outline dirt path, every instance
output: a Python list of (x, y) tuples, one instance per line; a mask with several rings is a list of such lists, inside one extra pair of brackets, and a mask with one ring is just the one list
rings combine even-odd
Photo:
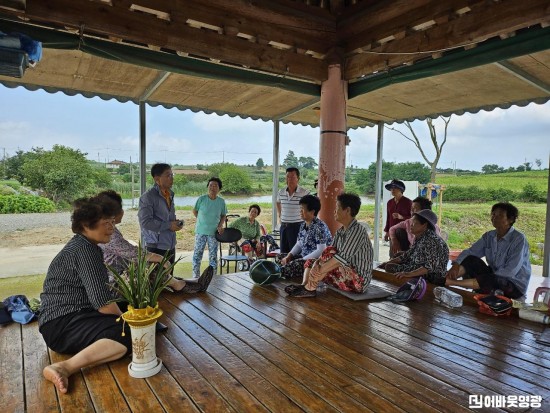
[[(0, 214), (0, 278), (14, 277), (24, 275), (45, 274), (51, 261), (72, 236), (70, 216), (70, 212), (60, 212), (58, 213), (30, 214)], [(177, 216), (185, 221), (184, 228), (177, 233), (177, 252), (190, 260), (194, 246), (194, 228), (196, 220), (191, 211), (178, 210)], [(122, 221), (118, 226), (126, 239), (138, 242), (140, 237), (140, 229), (137, 216), (137, 210), (127, 210)], [(262, 215), (262, 222), (271, 222), (271, 213)], [(245, 215), (246, 209), (230, 212)]]
[[(58, 213), (32, 214), (0, 214), (0, 248), (15, 248), (20, 247), (64, 244), (73, 236), (69, 212), (60, 212)], [(184, 228), (177, 233), (177, 250), (194, 250), (194, 228), (196, 220), (191, 211), (177, 210), (177, 217), (185, 221)], [(137, 210), (126, 210), (122, 221), (118, 226), (124, 237), (137, 242), (140, 237), (140, 229), (137, 216)], [(265, 223), (271, 223), (271, 210), (266, 213), (261, 213), (260, 222)], [(244, 216), (247, 212), (244, 206), (242, 210), (231, 211), (232, 214), (236, 213)]]

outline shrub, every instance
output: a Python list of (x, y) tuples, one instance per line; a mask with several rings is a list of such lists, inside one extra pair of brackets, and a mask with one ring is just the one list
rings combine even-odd
[(206, 180), (202, 182), (195, 182), (191, 181), (186, 183), (183, 187), (181, 193), (185, 194), (186, 196), (201, 195), (206, 193), (207, 191), (207, 184)]
[(56, 210), (55, 205), (51, 200), (42, 197), (27, 195), (0, 195), (0, 213), (4, 214), (13, 213), (34, 213), (53, 212)]
[(0, 185), (0, 195), (13, 195), (17, 194), (17, 191), (13, 188), (11, 186), (5, 185)]
[(447, 188), (443, 195), (443, 199), (447, 201), (477, 201), (481, 202), (486, 201), (486, 195), (485, 191), (481, 190), (475, 186), (470, 186), (466, 187), (462, 186), (453, 186)]
[(249, 193), (252, 188), (252, 183), (250, 178), (246, 172), (241, 168), (235, 165), (229, 164), (225, 164), (219, 176), (223, 183), (223, 189), (224, 193)]
[(345, 182), (345, 191), (349, 193), (354, 193), (359, 195), (363, 195), (365, 194), (357, 183), (353, 181), (349, 182)]
[(0, 185), (5, 185), (9, 187), (10, 187), (16, 191), (17, 191), (21, 188), (21, 184), (19, 181), (13, 180), (2, 180), (4, 181), (0, 181)]
[(537, 190), (536, 185), (529, 183), (524, 186), (520, 196), (523, 201), (528, 202), (546, 202), (546, 195), (541, 191)]
[(490, 202), (491, 201), (508, 202), (513, 201), (518, 199), (518, 193), (509, 189), (501, 188), (486, 189), (487, 194), (488, 192)]
[(206, 183), (209, 177), (208, 175), (202, 174), (189, 174), (191, 175), (186, 175), (187, 179), (192, 182), (197, 182)]
[(520, 193), (504, 188), (492, 188), (484, 189), (477, 186), (449, 186), (445, 192), (443, 197), (446, 201), (495, 202), (508, 202), (522, 199), (521, 198)]

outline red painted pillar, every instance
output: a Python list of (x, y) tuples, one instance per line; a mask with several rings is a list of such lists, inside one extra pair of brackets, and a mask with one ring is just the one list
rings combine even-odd
[(330, 64), (328, 70), (328, 79), (322, 83), (321, 92), (320, 129), (319, 174), (318, 194), (322, 206), (318, 217), (327, 224), (333, 234), (341, 225), (334, 219), (334, 213), (336, 206), (336, 196), (343, 192), (345, 175), (345, 155), (347, 127), (347, 81), (342, 80), (341, 64)]

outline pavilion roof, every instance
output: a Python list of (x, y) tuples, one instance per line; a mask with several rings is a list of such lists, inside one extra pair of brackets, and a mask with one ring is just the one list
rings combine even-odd
[(28, 89), (138, 102), (248, 118), (318, 125), (321, 83), (326, 77), (328, 64), (341, 63), (348, 86), (348, 127), (360, 127), (383, 121), (389, 123), (455, 113), (473, 112), (534, 102), (543, 103), (550, 99), (550, 5), (548, 0), (497, 1), (477, 0), (351, 0), (255, 0), (0, 0), (0, 32), (20, 31), (44, 43), (43, 59), (33, 68), (28, 68), (22, 78), (0, 76), (0, 83), (8, 87), (22, 86)]

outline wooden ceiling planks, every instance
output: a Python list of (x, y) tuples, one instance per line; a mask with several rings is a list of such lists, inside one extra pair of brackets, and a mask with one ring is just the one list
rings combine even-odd
[(442, 51), (458, 47), (466, 47), (496, 36), (508, 36), (516, 30), (533, 25), (550, 23), (550, 7), (547, 0), (501, 1), (497, 2), (482, 0), (392, 0), (375, 0), (358, 2), (354, 5), (342, 1), (320, 2), (326, 8), (309, 5), (302, 1), (279, 0), (275, 1), (259, 0), (253, 2), (245, 0), (174, 1), (166, 0), (113, 0), (109, 2), (82, 0), (28, 0), (25, 12), (5, 11), (39, 23), (83, 30), (84, 35), (99, 36), (147, 46), (154, 50), (166, 50), (227, 64), (318, 83), (326, 79), (326, 56), (333, 50), (341, 50), (346, 57), (344, 78), (353, 81), (370, 74), (440, 55)]
[[(440, 56), (443, 49), (474, 46), (477, 42), (496, 36), (513, 36), (515, 30), (534, 25), (550, 24), (550, 3), (546, 0), (498, 1), (476, 0), (364, 0), (360, 1), (326, 0), (185, 0), (26, 0), (26, 11), (2, 8), (5, 1), (0, 0), (0, 16), (18, 16), (33, 23), (75, 33), (82, 28), (84, 37), (93, 36), (159, 51), (166, 51), (214, 62), (319, 84), (327, 77), (326, 57), (336, 50), (344, 57), (344, 78), (353, 81), (370, 74)], [(457, 110), (495, 105), (547, 96), (492, 65), (391, 86), (350, 100), (348, 110), (348, 126), (353, 127), (380, 120), (389, 122)], [(151, 102), (237, 115), (275, 119), (287, 113), (283, 120), (318, 125), (318, 114), (309, 103), (313, 97), (272, 87), (193, 77), (172, 73), (150, 98)], [(26, 71), (24, 83), (86, 92), (99, 95), (121, 96), (137, 100), (157, 76), (158, 71), (89, 56), (76, 52), (45, 49), (45, 57), (36, 68)], [(550, 51), (509, 60), (545, 84), (550, 84)]]
[[(349, 80), (359, 79), (363, 76), (390, 68), (412, 63), (417, 60), (429, 57), (435, 52), (477, 43), (492, 37), (508, 34), (517, 29), (550, 21), (550, 6), (548, 0), (527, 0), (514, 2), (484, 2), (484, 6), (475, 7), (472, 11), (454, 19), (445, 24), (434, 26), (421, 31), (413, 32), (398, 41), (392, 41), (371, 49), (368, 53), (362, 53), (351, 56), (346, 59), (345, 78)], [(374, 34), (364, 41), (378, 37)]]
[[(312, 81), (323, 81), (326, 77), (326, 64), (307, 54), (297, 53), (294, 45), (288, 50), (282, 50), (265, 43), (252, 42), (248, 39), (221, 34), (216, 31), (192, 27), (182, 22), (178, 24), (158, 18), (155, 14), (131, 11), (129, 7), (113, 6), (86, 0), (29, 0), (24, 16), (39, 23), (77, 28), (82, 27), (84, 35), (92, 35), (110, 38), (113, 37), (136, 43), (178, 52), (183, 52), (202, 57), (277, 74), (291, 76)], [(269, 38), (265, 37), (269, 43)]]

